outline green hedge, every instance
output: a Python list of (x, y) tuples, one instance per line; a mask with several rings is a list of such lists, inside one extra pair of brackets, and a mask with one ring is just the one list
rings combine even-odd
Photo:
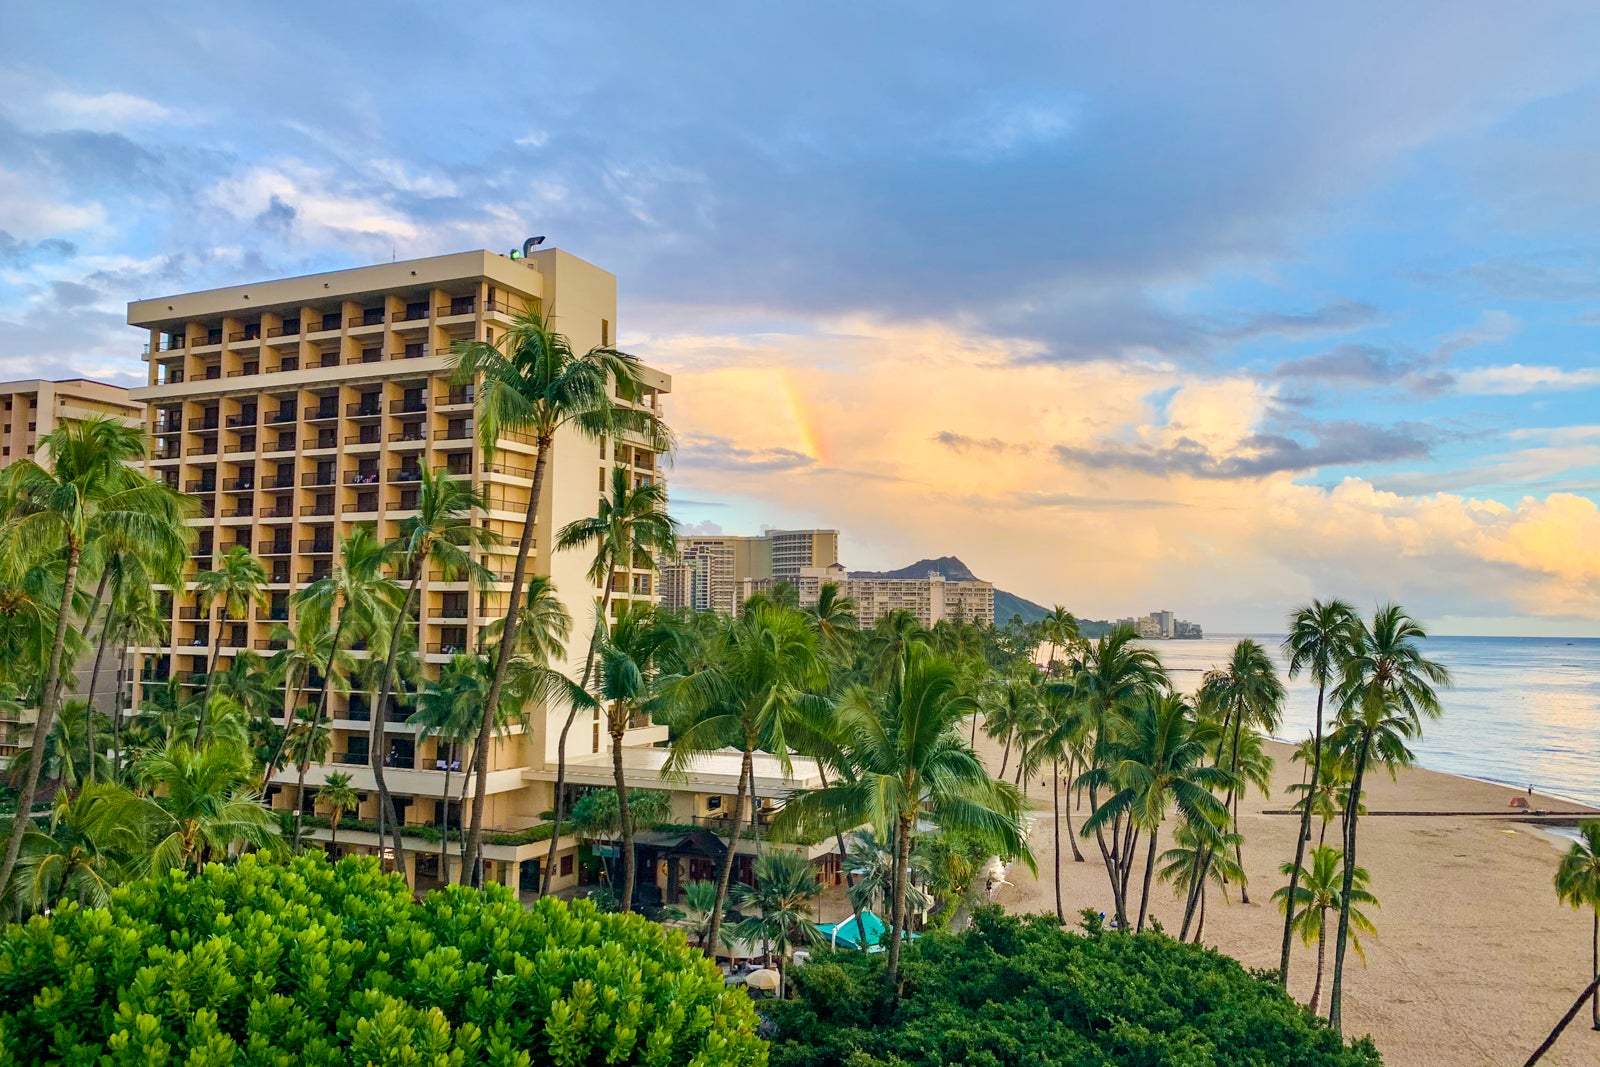
[(1345, 1045), (1328, 1026), (1284, 993), (1271, 974), (1250, 973), (1232, 958), (1155, 933), (1104, 932), (1095, 918), (1082, 935), (1061, 930), (1052, 917), (1014, 918), (987, 907), (977, 912), (973, 928), (959, 935), (927, 934), (906, 952), (903, 998), (894, 1004), (885, 987), (883, 954), (821, 953), (812, 964), (790, 969), (796, 1000), (764, 1006), (778, 1026), (771, 1054), (772, 1067), (940, 1067), (944, 1065), (1058, 1067), (1167, 1067), (1376, 1067), (1382, 1062), (1368, 1039)]
[(374, 860), (348, 858), (333, 866), (318, 852), (285, 861), (249, 854), (233, 866), (212, 865), (193, 878), (180, 873), (118, 887), (105, 910), (63, 905), (51, 916), (8, 927), (0, 944), (0, 1064), (216, 1067), (359, 1067), (366, 1064), (438, 1067), (627, 1064), (758, 1067), (767, 1061), (753, 1008), (742, 991), (727, 990), (717, 969), (678, 935), (635, 916), (602, 915), (591, 904), (546, 898), (525, 910), (504, 887), (448, 887), (415, 904), (402, 879), (381, 873)]

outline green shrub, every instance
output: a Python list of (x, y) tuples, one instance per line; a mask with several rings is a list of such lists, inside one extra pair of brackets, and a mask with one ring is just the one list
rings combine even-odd
[(906, 953), (903, 997), (894, 1005), (885, 988), (883, 955), (820, 952), (816, 962), (790, 970), (796, 1000), (768, 1006), (778, 1031), (770, 1056), (773, 1067), (917, 1067), (943, 1065), (1058, 1067), (1288, 1065), (1295, 1067), (1375, 1067), (1382, 1061), (1366, 1038), (1345, 1046), (1328, 1026), (1286, 995), (1268, 975), (1253, 974), (1229, 957), (1155, 933), (1135, 934), (1095, 930), (1083, 934), (1063, 932), (1052, 919), (1009, 917), (989, 907), (978, 911), (973, 928), (959, 935), (929, 934)]
[(560, 1064), (761, 1065), (767, 1060), (753, 1008), (743, 992), (725, 989), (720, 972), (682, 938), (636, 916), (602, 915), (591, 904), (544, 899), (525, 910), (504, 887), (447, 887), (416, 903), (399, 877), (382, 874), (373, 859), (348, 858), (335, 865), (314, 852), (286, 861), (250, 854), (231, 866), (210, 865), (197, 877), (173, 874), (120, 887), (104, 910), (71, 906), (7, 929), (0, 944), (0, 1064), (154, 1065), (296, 1067), (300, 1065), (504, 1065)]

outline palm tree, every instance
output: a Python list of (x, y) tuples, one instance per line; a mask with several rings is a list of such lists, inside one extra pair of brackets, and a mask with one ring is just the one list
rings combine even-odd
[[(593, 557), (587, 578), (602, 590), (580, 686), (589, 690), (596, 654), (605, 639), (616, 570), (642, 569), (654, 571), (656, 557), (674, 552), (677, 523), (666, 514), (665, 483), (652, 481), (634, 487), (627, 467), (613, 467), (609, 495), (600, 498), (595, 516), (571, 522), (560, 530), (556, 539), (557, 550), (592, 548)], [(567, 738), (579, 708), (575, 702), (570, 706), (558, 738), (554, 807), (555, 821), (560, 824), (564, 800)], [(622, 790), (620, 742), (624, 725), (612, 721), (612, 736), (618, 788)], [(630, 910), (633, 856), (625, 856), (624, 911)], [(545, 893), (555, 860), (559, 836), (552, 835), (547, 856)], [(626, 837), (631, 841), (631, 830), (626, 827), (626, 798), (620, 793)]]
[[(310, 727), (310, 736), (315, 736), (322, 726), (335, 680), (336, 657), (343, 650), (346, 637), (353, 642), (387, 630), (394, 613), (400, 610), (399, 586), (383, 572), (394, 558), (396, 546), (378, 541), (370, 525), (359, 525), (339, 543), (340, 564), (327, 576), (294, 593), (293, 600), (318, 630), (332, 625), (332, 637), (322, 670), (323, 682)], [(297, 803), (294, 832), (295, 840), (300, 838), (304, 804)], [(303, 792), (307, 761), (300, 760), (297, 799)]]
[(1067, 695), (1067, 689), (1053, 685), (1043, 693), (1040, 708), (1040, 728), (1031, 750), (1039, 762), (1049, 759), (1052, 771), (1052, 831), (1054, 840), (1053, 859), (1057, 922), (1065, 922), (1061, 874), (1061, 823), (1064, 817), (1067, 827), (1067, 840), (1071, 848), (1074, 862), (1084, 862), (1071, 821), (1071, 789), (1064, 813), (1060, 799), (1060, 787), (1064, 761), (1066, 776), (1071, 780), (1073, 763), (1082, 744), (1087, 722), (1081, 707)]
[(360, 801), (360, 796), (351, 785), (351, 775), (345, 772), (331, 772), (317, 793), (317, 798), (329, 806), (330, 834), (330, 852), (335, 851), (337, 847), (337, 830), (345, 812), (358, 808)]
[[(1245, 778), (1240, 772), (1240, 740), (1245, 730), (1273, 732), (1281, 720), (1285, 691), (1272, 660), (1263, 647), (1253, 640), (1245, 639), (1236, 643), (1226, 667), (1208, 672), (1197, 695), (1197, 705), (1211, 715), (1221, 711), (1221, 729), (1217, 738), (1216, 763), (1222, 765), (1224, 748), (1228, 751), (1226, 766), (1234, 778), (1226, 801), (1237, 830), (1238, 804)], [(1235, 841), (1235, 861), (1242, 867), (1242, 842)], [(1249, 904), (1247, 889), (1241, 885), (1241, 902)], [(1225, 746), (1230, 723), (1232, 727), (1232, 741)]]
[(223, 618), (244, 619), (252, 606), (266, 606), (268, 599), (265, 589), (268, 576), (261, 562), (243, 545), (234, 545), (210, 570), (199, 572), (195, 577), (196, 598), (202, 611), (207, 614), (211, 641), (205, 688), (202, 698), (198, 742), (204, 743), (207, 706), (215, 686), (216, 671), (221, 644), (221, 621), (216, 617), (215, 609), (220, 606)]
[[(1087, 790), (1091, 819), (1100, 805), (1100, 790), (1105, 784), (1094, 771), (1103, 770), (1109, 760), (1108, 745), (1135, 709), (1145, 706), (1151, 698), (1170, 689), (1167, 676), (1156, 653), (1137, 644), (1137, 634), (1130, 628), (1118, 627), (1091, 645), (1082, 648), (1070, 666), (1066, 682), (1049, 683), (1047, 689), (1077, 703), (1084, 716), (1084, 728), (1088, 735), (1086, 770), (1073, 785)], [(1128, 923), (1123, 869), (1131, 863), (1123, 817), (1116, 816), (1090, 830), (1086, 824), (1080, 835), (1094, 834), (1112, 888), (1114, 909), (1119, 927)]]
[[(491, 461), (503, 433), (530, 435), (536, 448), (532, 485), (506, 606), (506, 617), (518, 616), (549, 457), (557, 432), (566, 426), (589, 441), (629, 434), (640, 436), (653, 451), (666, 451), (672, 442), (665, 426), (652, 412), (632, 405), (644, 395), (640, 360), (609, 346), (596, 347), (581, 356), (573, 350), (568, 338), (552, 329), (549, 318), (537, 309), (520, 314), (498, 344), (476, 341), (458, 342), (452, 353), (453, 377), (458, 384), (477, 383), (475, 417), (485, 461)], [(501, 643), (475, 754), (479, 779), (473, 807), (470, 852), (474, 858), (473, 883), (479, 880), (488, 740), (513, 651), (511, 643)]]
[(770, 963), (771, 949), (776, 948), (780, 999), (784, 994), (785, 961), (791, 942), (814, 943), (821, 938), (813, 917), (812, 900), (821, 892), (814, 869), (804, 857), (787, 850), (760, 854), (754, 861), (755, 886), (739, 885), (734, 891), (734, 903), (746, 917), (734, 927), (735, 936), (747, 942), (762, 941), (764, 954)]
[(1161, 865), (1158, 877), (1183, 893), (1186, 902), (1198, 897), (1198, 905), (1193, 915), (1187, 914), (1178, 939), (1187, 942), (1192, 919), (1194, 928), (1194, 943), (1199, 944), (1203, 936), (1208, 886), (1215, 883), (1226, 897), (1226, 886), (1231, 883), (1244, 885), (1247, 880), (1246, 873), (1229, 854), (1229, 848), (1243, 836), (1229, 829), (1229, 819), (1225, 816), (1218, 820), (1182, 821), (1174, 832), (1174, 847), (1161, 854), (1158, 861)]
[[(895, 849), (892, 842), (881, 841), (870, 828), (862, 828), (851, 833), (842, 866), (855, 877), (854, 883), (847, 891), (847, 897), (856, 915), (858, 935), (863, 948), (867, 948), (865, 927), (860, 915), (869, 911), (882, 915), (887, 910), (886, 903), (892, 901), (895, 883)], [(908, 879), (906, 890), (906, 908), (912, 912), (923, 912), (931, 906), (932, 900), (922, 888), (916, 875), (922, 873), (919, 865), (920, 855), (914, 842), (911, 856), (912, 878)]]
[[(1316, 600), (1294, 611), (1289, 618), (1289, 632), (1283, 643), (1283, 650), (1288, 660), (1287, 674), (1291, 680), (1305, 672), (1317, 686), (1317, 699), (1311, 751), (1310, 794), (1315, 795), (1320, 781), (1323, 752), (1323, 725), (1325, 696), (1329, 686), (1336, 682), (1354, 644), (1359, 624), (1356, 611), (1345, 602), (1336, 599), (1326, 602)], [(1302, 812), (1300, 829), (1287, 892), (1293, 899), (1304, 860), (1305, 845), (1310, 833), (1312, 806), (1309, 801)], [(1279, 981), (1287, 988), (1293, 930), (1293, 909), (1286, 911), (1280, 956)]]
[[(448, 745), (452, 749), (472, 742), (482, 724), (481, 705), (488, 692), (489, 674), (486, 660), (481, 656), (462, 653), (454, 656), (440, 671), (439, 677), (424, 684), (417, 696), (416, 709), (407, 722), (418, 727), (417, 738), (419, 742), (432, 735), (437, 745)], [(440, 832), (439, 861), (440, 883), (449, 882), (448, 867), (450, 776), (461, 764), (448, 753), (445, 757), (444, 781), (439, 810), (438, 828)]]
[(249, 785), (254, 776), (249, 758), (240, 747), (216, 742), (198, 750), (180, 742), (146, 755), (135, 770), (139, 783), (154, 795), (157, 812), (150, 854), (155, 869), (179, 868), (196, 869), (214, 854), (225, 853), (236, 844), (266, 846), (277, 833), (276, 823)]
[(1345, 948), (1349, 931), (1359, 818), (1355, 812), (1362, 793), (1363, 776), (1371, 761), (1377, 761), (1392, 768), (1411, 762), (1412, 755), (1405, 742), (1420, 737), (1423, 720), (1436, 718), (1443, 712), (1436, 689), (1451, 685), (1450, 671), (1424, 656), (1421, 646), (1427, 631), (1397, 604), (1378, 607), (1370, 624), (1359, 624), (1355, 646), (1346, 663), (1334, 695), (1339, 706), (1338, 745), (1351, 753), (1353, 776), (1347, 812), (1340, 914), (1336, 939), (1328, 1023), (1340, 1033)]
[(16, 871), (15, 884), (7, 887), (21, 910), (35, 912), (63, 897), (89, 907), (103, 907), (108, 903), (111, 888), (136, 872), (144, 852), (143, 832), (148, 815), (147, 803), (118, 784), (88, 782), (75, 795), (63, 790), (57, 793), (48, 829), (29, 829)]
[[(1572, 845), (1562, 858), (1555, 877), (1555, 886), (1559, 899), (1575, 908), (1589, 907), (1593, 913), (1593, 968), (1595, 981), (1600, 981), (1600, 820), (1582, 822), (1579, 828), (1580, 840)], [(1593, 1001), (1593, 1028), (1600, 1031), (1600, 997)]]
[(292, 726), (301, 709), (298, 701), (318, 675), (336, 680), (336, 684), (347, 678), (354, 666), (354, 658), (346, 651), (334, 648), (334, 633), (312, 614), (300, 613), (291, 626), (281, 625), (273, 627), (272, 638), (284, 645), (268, 660), (268, 672), (284, 688), (281, 702), (282, 726), (274, 746), (265, 763), (260, 788), (264, 792), (268, 787), (290, 737)]
[[(1020, 747), (1039, 722), (1041, 690), (1032, 676), (1013, 672), (995, 685), (985, 686), (980, 702), (986, 736), (1004, 744), (1002, 762), (996, 777), (1004, 780), (1014, 744)], [(1019, 764), (1026, 762), (1024, 756), (1019, 752)]]
[(911, 850), (919, 819), (924, 815), (945, 831), (967, 831), (987, 839), (1001, 854), (1021, 857), (1033, 868), (1021, 822), (1024, 802), (1016, 789), (991, 777), (959, 733), (966, 716), (976, 709), (975, 700), (960, 691), (954, 665), (922, 646), (913, 643), (905, 649), (905, 664), (892, 672), (896, 681), (883, 693), (855, 687), (841, 701), (840, 713), (850, 733), (855, 780), (792, 793), (774, 823), (774, 833), (786, 833), (809, 826), (827, 827), (835, 821), (892, 828), (896, 850), (887, 976), (891, 989), (898, 983), (901, 943), (909, 928), (906, 900)]
[(122, 781), (123, 761), (122, 740), (123, 706), (126, 684), (128, 650), (134, 646), (155, 645), (166, 638), (168, 625), (165, 615), (160, 611), (154, 590), (147, 586), (128, 584), (120, 590), (113, 589), (113, 598), (106, 617), (102, 638), (118, 649), (117, 689), (111, 716), (112, 740), (112, 781)]
[[(712, 918), (717, 895), (717, 887), (714, 882), (701, 880), (687, 883), (684, 887), (683, 901), (685, 914), (685, 921), (690, 939), (702, 950), (707, 950)], [(726, 949), (733, 947), (735, 940), (731, 928), (725, 926), (720, 933), (718, 947)], [(714, 949), (711, 954), (716, 955)]]
[(1056, 652), (1059, 646), (1070, 646), (1081, 640), (1081, 634), (1076, 617), (1062, 605), (1055, 605), (1041, 622), (1041, 633), (1050, 643), (1050, 652), (1045, 669), (1047, 676), (1056, 673)]
[(1175, 806), (1188, 824), (1214, 824), (1227, 815), (1227, 809), (1213, 794), (1213, 790), (1234, 787), (1234, 775), (1215, 765), (1203, 765), (1216, 729), (1210, 723), (1193, 719), (1192, 708), (1181, 696), (1170, 694), (1149, 699), (1104, 746), (1105, 763), (1089, 772), (1090, 780), (1117, 790), (1086, 820), (1084, 832), (1096, 831), (1112, 820), (1127, 816), (1129, 831), (1124, 840), (1121, 896), (1125, 899), (1140, 833), (1150, 835), (1136, 930), (1143, 930), (1152, 878), (1156, 866), (1159, 831), (1169, 806)]
[(840, 586), (833, 582), (824, 582), (820, 587), (817, 602), (805, 609), (817, 632), (821, 648), (841, 666), (846, 663), (860, 635), (857, 603), (853, 599), (842, 594)]
[(487, 509), (484, 491), (473, 488), (469, 482), (423, 468), (415, 515), (402, 522), (397, 540), (390, 545), (401, 572), (410, 576), (400, 608), (394, 615), (378, 697), (370, 722), (369, 755), (378, 797), (380, 832), (385, 825), (391, 833), (396, 869), (405, 875), (404, 847), (398, 811), (389, 793), (384, 773), (387, 714), (393, 688), (402, 630), (416, 609), (424, 565), (438, 567), (440, 581), (456, 581), (466, 579), (480, 585), (490, 574), (474, 556), (500, 543), (499, 535), (474, 520), (474, 513)]
[(43, 752), (59, 704), (63, 663), (79, 571), (85, 549), (102, 537), (116, 537), (121, 543), (158, 542), (184, 529), (185, 499), (163, 483), (139, 473), (129, 465), (145, 457), (144, 433), (112, 419), (95, 417), (63, 425), (40, 439), (37, 450), (47, 456), (48, 467), (30, 458), (17, 459), (0, 473), (0, 555), (36, 560), (60, 558), (64, 565), (53, 636), (39, 694), (39, 713), (33, 739), (34, 756), (21, 787), (4, 859), (0, 861), (0, 887), (9, 883), (28, 829)]
[(747, 818), (755, 830), (755, 811), (748, 803), (754, 788), (753, 754), (760, 748), (772, 753), (786, 772), (791, 768), (789, 734), (797, 725), (803, 729), (806, 706), (827, 679), (825, 664), (819, 652), (817, 634), (803, 613), (755, 596), (738, 619), (720, 618), (705, 667), (673, 682), (666, 692), (665, 710), (673, 719), (672, 753), (663, 770), (668, 774), (683, 774), (698, 757), (731, 745), (741, 750), (741, 761), (729, 847), (722, 861), (709, 941), (716, 945), (729, 884), (737, 841)]
[(682, 637), (680, 630), (665, 615), (659, 615), (650, 604), (631, 602), (623, 606), (601, 648), (598, 696), (611, 742), (612, 765), (618, 806), (618, 826), (623, 859), (619, 907), (624, 913), (631, 910), (635, 877), (634, 826), (630, 811), (622, 747), (623, 737), (633, 717), (649, 706), (655, 695), (655, 681), (664, 663), (679, 647)]
[[(1324, 969), (1327, 932), (1327, 913), (1331, 910), (1342, 910), (1343, 892), (1342, 854), (1336, 849), (1320, 846), (1312, 851), (1311, 864), (1304, 872), (1305, 884), (1294, 882), (1274, 892), (1272, 897), (1288, 915), (1292, 929), (1298, 932), (1307, 948), (1315, 941), (1318, 949), (1314, 987), (1308, 1005), (1314, 1015), (1317, 1011)], [(1377, 929), (1356, 904), (1377, 905), (1377, 899), (1366, 889), (1368, 874), (1363, 868), (1355, 867), (1350, 880), (1351, 888), (1350, 924), (1356, 930), (1374, 935)], [(1293, 876), (1295, 864), (1291, 862), (1281, 865), (1282, 873)], [(1351, 942), (1358, 955), (1365, 959), (1358, 938), (1352, 935)]]

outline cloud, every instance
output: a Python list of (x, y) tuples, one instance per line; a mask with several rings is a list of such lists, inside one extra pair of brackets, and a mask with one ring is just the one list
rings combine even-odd
[(1482, 395), (1520, 395), (1534, 392), (1584, 390), (1600, 387), (1600, 369), (1588, 368), (1569, 370), (1553, 366), (1529, 366), (1517, 363), (1507, 365), (1485, 367), (1459, 372), (1456, 376), (1457, 387), (1462, 393)]
[(719, 471), (749, 473), (770, 473), (798, 471), (814, 467), (816, 462), (814, 457), (792, 449), (780, 447), (740, 447), (724, 437), (707, 434), (694, 434), (683, 437), (677, 455), (677, 463), (685, 466), (692, 465), (699, 471)]
[(1363, 385), (1388, 384), (1403, 380), (1418, 370), (1421, 365), (1420, 360), (1400, 358), (1379, 346), (1356, 343), (1341, 343), (1327, 352), (1285, 361), (1278, 364), (1273, 373), (1279, 378), (1301, 379), (1334, 384)]
[(1391, 462), (1428, 456), (1430, 445), (1418, 428), (1382, 427), (1352, 422), (1322, 423), (1309, 443), (1281, 434), (1256, 433), (1244, 438), (1234, 450), (1222, 454), (1187, 436), (1164, 445), (1109, 443), (1092, 447), (1056, 446), (1053, 453), (1061, 463), (1104, 470), (1123, 469), (1160, 477), (1185, 476), (1206, 479), (1255, 479), (1279, 473), (1303, 473), (1330, 466)]
[(60, 128), (109, 132), (122, 131), (129, 127), (174, 122), (178, 117), (174, 112), (154, 101), (128, 93), (115, 91), (89, 95), (59, 88), (44, 94), (36, 106), (26, 110), (33, 121), (47, 128)]

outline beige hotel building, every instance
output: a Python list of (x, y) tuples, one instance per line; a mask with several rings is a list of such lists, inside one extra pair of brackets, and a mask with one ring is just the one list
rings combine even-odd
[[(150, 472), (198, 501), (196, 569), (241, 544), (255, 552), (269, 572), (268, 604), (248, 619), (221, 621), (221, 655), (275, 651), (274, 626), (293, 622), (292, 593), (332, 571), (339, 541), (361, 523), (392, 539), (416, 507), (421, 470), (447, 471), (485, 489), (490, 508), (478, 519), (506, 540), (482, 559), (496, 579), (481, 589), (430, 570), (422, 576), (418, 642), (425, 672), (433, 677), (454, 652), (476, 649), (481, 628), (503, 616), (535, 458), (531, 440), (503, 435), (489, 463), (476, 444), (473, 385), (452, 383), (447, 352), (456, 341), (498, 341), (524, 309), (543, 309), (579, 351), (616, 341), (617, 301), (613, 274), (552, 248), (521, 259), (475, 251), (144, 300), (129, 304), (128, 322), (146, 332), (149, 384), (130, 393), (147, 414), (153, 444)], [(552, 552), (552, 534), (570, 521), (593, 514), (612, 467), (621, 466), (638, 484), (663, 477), (661, 459), (640, 440), (591, 441), (565, 429), (553, 444), (530, 560), (531, 573), (549, 574), (573, 618), (573, 636), (562, 668), (577, 679), (601, 590), (589, 581), (587, 552)], [(566, 707), (527, 708), (527, 726), (514, 726), (491, 744), (486, 799), (489, 877), (525, 888), (535, 885), (549, 842), (516, 843), (552, 807), (557, 742)], [(408, 824), (461, 826), (465, 751), (419, 735), (405, 703), (388, 714), (385, 776)], [(738, 758), (709, 757), (686, 780), (662, 781), (667, 729), (643, 718), (623, 738), (631, 786), (672, 790), (675, 820), (714, 829), (731, 819)], [(364, 798), (359, 817), (377, 816), (368, 744), (375, 692), (331, 697), (332, 752), (307, 774), (306, 810), (316, 810), (315, 790), (333, 771), (347, 771)], [(142, 649), (136, 685), (162, 682), (174, 675), (191, 685), (205, 669), (211, 633), (190, 585), (170, 591), (171, 643)], [(704, 877), (718, 849), (714, 835), (702, 832), (641, 835), (641, 883), (656, 881), (670, 898), (684, 879)], [(568, 779), (574, 790), (612, 785), (608, 739), (597, 717), (578, 721), (568, 739)], [(757, 792), (769, 810), (794, 784), (808, 784), (816, 772), (797, 760), (797, 781), (784, 778), (770, 759), (758, 760)], [(614, 604), (657, 598), (657, 574), (647, 569), (618, 569), (611, 578)], [(561, 840), (555, 886), (570, 888), (594, 876), (576, 839)], [(422, 886), (439, 879), (438, 845), (411, 837), (406, 858)], [(661, 415), (672, 385), (668, 375), (646, 368), (644, 405)], [(269, 801), (281, 810), (293, 806), (294, 767), (275, 775)], [(374, 835), (344, 830), (339, 844), (371, 850)]]

